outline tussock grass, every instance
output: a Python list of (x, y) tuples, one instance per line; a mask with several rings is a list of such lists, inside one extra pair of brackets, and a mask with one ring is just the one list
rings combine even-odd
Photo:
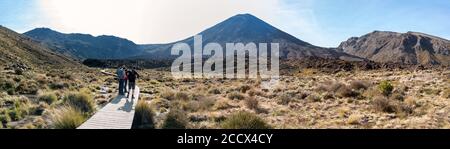
[(77, 109), (70, 106), (64, 106), (56, 111), (54, 116), (53, 117), (53, 127), (57, 129), (75, 129), (80, 126), (80, 125), (86, 121), (86, 117), (82, 114), (82, 112)]
[(187, 115), (182, 111), (177, 109), (171, 109), (171, 110), (167, 115), (163, 122), (162, 126), (160, 127), (163, 129), (184, 129), (188, 128), (189, 122)]
[(46, 93), (39, 95), (38, 99), (40, 102), (44, 102), (48, 104), (49, 105), (50, 105), (57, 101), (58, 99), (58, 98), (55, 93)]
[(137, 104), (135, 108), (135, 116), (133, 122), (132, 129), (154, 129), (155, 127), (154, 118), (153, 120), (154, 114), (151, 107), (146, 101), (142, 100), (140, 100)]
[(96, 109), (96, 105), (92, 95), (86, 91), (82, 91), (78, 92), (75, 92), (69, 93), (64, 97), (64, 101), (69, 105), (81, 111), (82, 112), (90, 114), (94, 112)]
[(264, 120), (254, 114), (247, 112), (242, 112), (242, 111), (233, 114), (226, 119), (222, 124), (222, 128), (225, 129), (267, 129), (271, 128)]

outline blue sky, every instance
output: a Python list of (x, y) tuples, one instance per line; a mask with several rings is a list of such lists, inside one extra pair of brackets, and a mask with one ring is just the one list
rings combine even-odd
[(401, 32), (414, 31), (430, 34), (450, 39), (450, 0), (444, 0), (248, 0), (244, 1), (238, 0), (193, 0), (189, 1), (179, 0), (0, 0), (0, 24), (19, 32), (23, 32), (38, 27), (48, 27), (65, 33), (74, 32), (87, 33), (95, 35), (114, 35), (127, 38), (138, 43), (162, 43), (174, 41), (191, 36), (227, 18), (239, 13), (250, 13), (291, 34), (303, 40), (319, 46), (330, 47), (338, 46), (343, 41), (352, 36), (360, 36), (375, 30), (381, 30)]

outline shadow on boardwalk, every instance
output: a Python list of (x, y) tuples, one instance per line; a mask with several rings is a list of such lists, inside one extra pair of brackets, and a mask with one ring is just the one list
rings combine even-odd
[(91, 118), (81, 125), (78, 129), (131, 129), (132, 124), (134, 117), (136, 103), (139, 98), (140, 90), (137, 86), (134, 95), (135, 93), (135, 98), (133, 99), (122, 95), (115, 98), (108, 104), (96, 113)]

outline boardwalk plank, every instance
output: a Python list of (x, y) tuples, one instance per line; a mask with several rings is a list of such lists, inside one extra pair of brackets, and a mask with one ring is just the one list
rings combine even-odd
[(89, 119), (77, 129), (131, 129), (135, 111), (135, 107), (138, 101), (139, 97), (140, 91), (139, 87), (136, 87), (135, 92), (135, 99), (127, 98), (124, 96), (119, 96), (114, 99), (108, 104), (96, 113)]

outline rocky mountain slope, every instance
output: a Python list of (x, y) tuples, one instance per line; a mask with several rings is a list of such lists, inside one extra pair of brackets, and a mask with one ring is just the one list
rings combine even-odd
[(342, 43), (339, 47), (343, 52), (372, 60), (376, 62), (387, 63), (386, 62), (418, 65), (437, 65), (450, 66), (450, 41), (446, 39), (441, 38), (421, 33), (414, 32), (402, 33), (379, 31), (375, 31), (361, 37), (353, 37)]
[(26, 69), (30, 68), (55, 67), (82, 67), (79, 63), (70, 58), (64, 56), (58, 53), (52, 51), (29, 38), (25, 36), (8, 29), (4, 27), (0, 26), (0, 65), (5, 68), (17, 68)]

